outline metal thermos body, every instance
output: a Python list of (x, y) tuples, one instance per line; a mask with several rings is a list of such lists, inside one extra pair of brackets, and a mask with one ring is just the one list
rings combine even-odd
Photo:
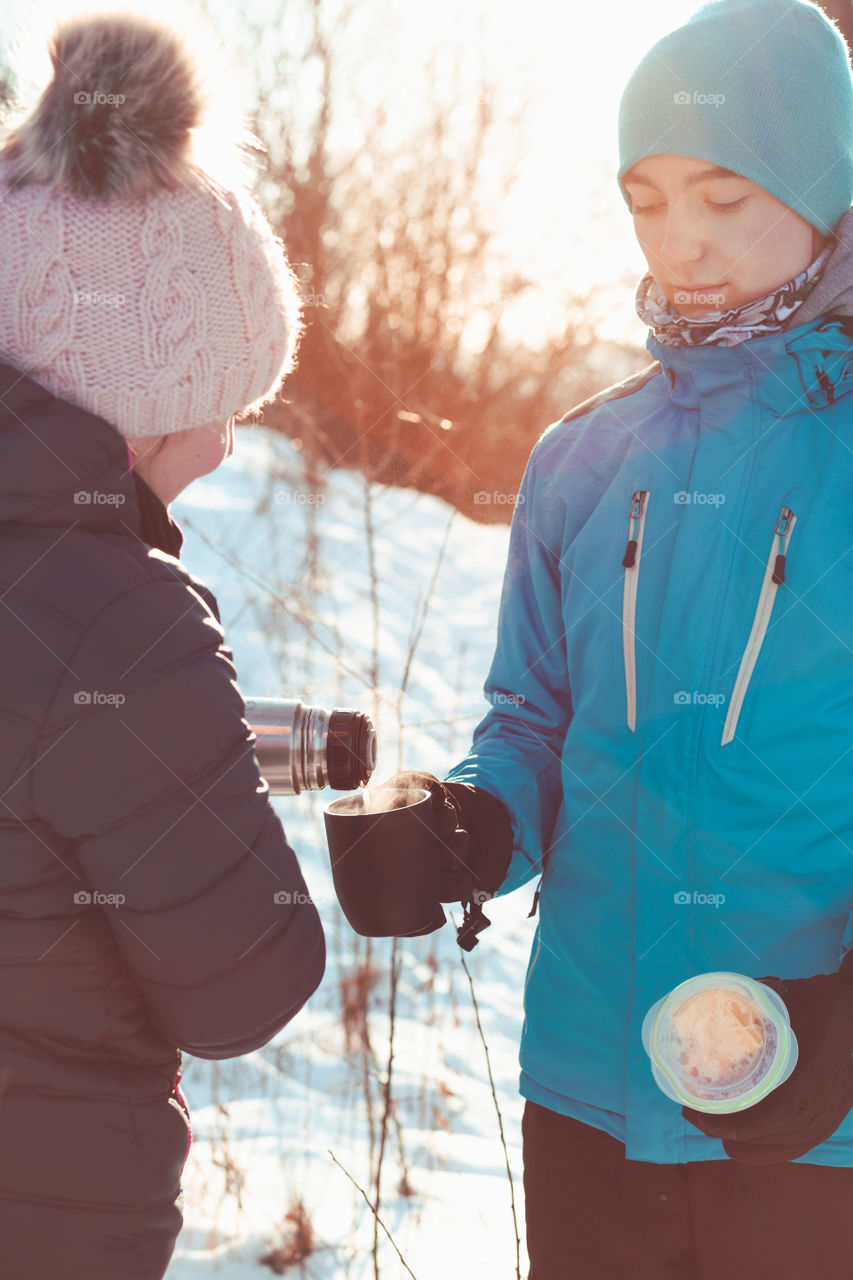
[(273, 795), (295, 795), (305, 790), (319, 790), (327, 787), (342, 791), (354, 790), (368, 781), (375, 767), (376, 755), (376, 739), (373, 723), (366, 714), (355, 710), (337, 708), (330, 711), (316, 706), (308, 706), (297, 700), (278, 698), (246, 698), (246, 717), (256, 737), (255, 749), (262, 775)]

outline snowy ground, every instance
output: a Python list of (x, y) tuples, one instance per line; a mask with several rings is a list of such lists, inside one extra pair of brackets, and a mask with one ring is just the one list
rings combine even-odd
[[(405, 764), (439, 774), (467, 751), (472, 730), (486, 709), (481, 690), (492, 652), (508, 529), (471, 523), (436, 498), (365, 484), (355, 473), (330, 472), (321, 486), (306, 484), (300, 454), (280, 438), (257, 428), (238, 432), (235, 455), (212, 475), (194, 483), (172, 507), (186, 537), (181, 559), (216, 592), (244, 696), (293, 696), (326, 707), (350, 705), (370, 713), (378, 730), (379, 758), (375, 782)], [(373, 1200), (367, 1091), (372, 1099), (375, 1144), (382, 1110), (380, 1087), (387, 1067), (390, 940), (360, 940), (348, 926), (333, 896), (322, 818), (329, 791), (274, 799), (325, 923), (328, 954), (326, 977), (314, 998), (268, 1047), (241, 1059), (212, 1064), (186, 1056), (183, 1083), (192, 1114), (193, 1144), (184, 1176), (185, 1223), (167, 1280), (242, 1280), (275, 1274), (257, 1260), (289, 1237), (283, 1215), (301, 1197), (320, 1246), (305, 1262), (284, 1274), (330, 1280), (373, 1278), (373, 1214), (330, 1152)], [(401, 1276), (510, 1280), (518, 1273), (510, 1191), (484, 1052), (454, 931), (449, 924), (435, 934), (402, 942), (392, 1089), (400, 1127), (390, 1126), (384, 1157), (380, 1214), (407, 1264), (379, 1231), (380, 1275)], [(535, 921), (527, 919), (533, 884), (491, 905), (492, 925), (467, 957), (490, 1057), (512, 1171), (521, 1248), (520, 1275), (525, 1276), (518, 1056), (525, 968)], [(358, 1034), (345, 1035), (340, 984), (368, 964), (379, 974), (369, 1000), (370, 1059)]]

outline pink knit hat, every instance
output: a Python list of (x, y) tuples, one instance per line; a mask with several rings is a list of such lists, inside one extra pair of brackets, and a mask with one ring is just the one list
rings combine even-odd
[(257, 205), (239, 185), (223, 186), (200, 163), (195, 148), (204, 110), (204, 88), (186, 44), (177, 32), (143, 18), (118, 14), (71, 19), (58, 26), (48, 46), (54, 75), (33, 111), (0, 129), (0, 357), (53, 393), (109, 421), (127, 439), (178, 432), (259, 408), (273, 398), (293, 362), (300, 326), (298, 293), (281, 245)]

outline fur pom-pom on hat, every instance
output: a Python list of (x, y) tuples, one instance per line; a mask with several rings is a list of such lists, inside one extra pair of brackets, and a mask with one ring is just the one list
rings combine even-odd
[[(251, 185), (253, 165), (264, 149), (242, 119), (249, 104), (215, 34), (187, 0), (148, 0), (126, 0), (122, 10), (93, 8), (59, 20), (47, 42), (50, 79), (36, 103), (14, 109), (0, 130), (0, 149), (8, 164), (9, 181), (50, 183), (82, 196), (107, 198), (114, 194), (138, 199), (161, 189)], [(19, 71), (32, 74), (26, 62), (43, 61), (45, 50), (33, 48), (33, 32), (18, 29), (15, 52), (23, 64)], [(159, 7), (163, 16), (152, 17)]]
[(173, 433), (256, 410), (271, 400), (293, 363), (300, 326), (299, 294), (281, 242), (246, 189), (247, 149), (258, 143), (243, 127), (226, 89), (214, 90), (210, 62), (191, 45), (179, 25), (128, 12), (108, 12), (63, 20), (47, 42), (52, 77), (33, 107), (7, 121), (0, 138), (0, 356), (53, 392), (109, 420), (126, 438)]
[(139, 198), (161, 188), (198, 185), (200, 175), (191, 154), (191, 131), (199, 126), (204, 111), (203, 90), (192, 62), (178, 35), (140, 17), (120, 15), (95, 19), (73, 18), (58, 27), (48, 46), (54, 76), (32, 115), (11, 131), (2, 149), (9, 160), (9, 181), (62, 184), (75, 194), (90, 197), (125, 196)]

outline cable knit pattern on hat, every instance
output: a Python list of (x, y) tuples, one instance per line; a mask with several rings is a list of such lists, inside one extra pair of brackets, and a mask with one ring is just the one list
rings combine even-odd
[[(4, 269), (0, 296), (0, 357), (57, 395), (107, 420), (127, 439), (178, 432), (256, 410), (274, 398), (293, 361), (300, 328), (300, 302), (283, 245), (250, 195), (199, 175), (190, 182), (190, 140), (182, 153), (170, 132), (157, 165), (135, 130), (163, 116), (163, 102), (146, 107), (138, 49), (147, 48), (146, 76), (156, 70), (158, 83), (170, 85), (169, 67), (191, 54), (173, 41), (157, 42), (149, 26), (134, 19), (78, 19), (56, 37), (55, 77), (30, 117), (11, 131), (0, 154), (0, 257)], [(131, 105), (123, 130), (119, 106), (85, 103), (85, 136), (103, 148), (103, 162), (97, 165), (74, 131), (77, 85), (110, 81), (92, 62), (93, 54), (121, 71), (120, 83)], [(141, 185), (137, 167), (141, 147), (150, 169), (147, 188)], [(180, 104), (187, 118), (194, 121), (193, 102)], [(193, 77), (175, 77), (177, 95)], [(56, 177), (50, 178), (49, 157), (56, 157)]]
[(7, 273), (5, 279), (15, 309), (21, 316), (22, 345), (32, 352), (39, 351), (40, 362), (51, 363), (69, 343), (72, 337), (74, 292), (73, 280), (66, 264), (61, 260), (62, 238), (62, 212), (41, 190), (32, 201), (28, 227), (34, 246), (30, 269), (25, 275), (16, 278), (14, 245), (10, 243), (11, 254), (7, 256)]
[(212, 192), (163, 192), (144, 200), (91, 201), (39, 185), (6, 186), (0, 161), (0, 239), (4, 247), (4, 286), (0, 293), (0, 355), (54, 393), (108, 420), (127, 438), (174, 432), (212, 422), (266, 402), (291, 367), (299, 324), (299, 301), (283, 248), (251, 199), (227, 191), (227, 208)]

